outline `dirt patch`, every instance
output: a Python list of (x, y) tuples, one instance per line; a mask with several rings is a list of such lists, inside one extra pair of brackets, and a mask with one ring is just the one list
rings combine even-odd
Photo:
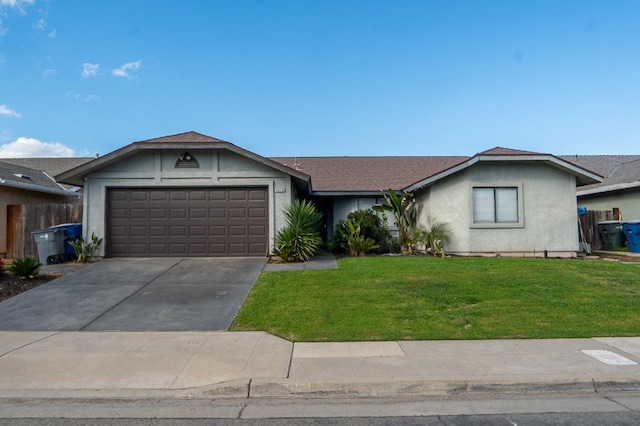
[(2, 301), (39, 286), (57, 278), (59, 278), (59, 275), (45, 274), (41, 274), (33, 278), (25, 279), (20, 279), (6, 272), (4, 273), (0, 273), (0, 301)]

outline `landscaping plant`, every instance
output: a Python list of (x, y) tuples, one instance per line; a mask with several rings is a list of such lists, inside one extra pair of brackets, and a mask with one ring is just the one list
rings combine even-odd
[(373, 210), (384, 213), (390, 211), (393, 215), (395, 220), (394, 224), (398, 227), (401, 250), (402, 254), (412, 254), (411, 234), (417, 218), (417, 212), (415, 208), (415, 198), (413, 194), (408, 192), (404, 192), (398, 195), (394, 190), (390, 189), (383, 194), (386, 204), (373, 206)]
[(100, 247), (104, 239), (97, 237), (93, 232), (90, 241), (86, 241), (82, 236), (74, 241), (70, 241), (69, 243), (74, 250), (78, 261), (84, 263), (89, 262)]
[(317, 251), (322, 243), (322, 240), (319, 232), (322, 222), (322, 214), (316, 210), (315, 206), (311, 201), (303, 200), (295, 200), (285, 212), (285, 216), (286, 226), (278, 231), (275, 240), (275, 245), (274, 254), (278, 256), (285, 262), (308, 261)]
[(42, 265), (39, 261), (30, 257), (26, 257), (21, 259), (15, 259), (12, 264), (7, 267), (8, 271), (13, 275), (21, 279), (33, 278), (39, 274), (39, 271)]
[(391, 252), (391, 239), (389, 231), (378, 215), (371, 209), (350, 212), (346, 219), (338, 222), (335, 227), (333, 237), (329, 244), (329, 248), (335, 253), (340, 254), (349, 254), (351, 249), (357, 248), (355, 254), (372, 252), (383, 253)]
[(438, 256), (444, 256), (444, 249), (443, 247), (445, 242), (450, 242), (454, 235), (449, 223), (445, 221), (441, 221), (434, 219), (428, 217), (426, 225), (420, 225), (416, 227), (412, 235), (412, 239), (413, 243), (419, 246), (423, 246), (427, 254), (432, 254)]

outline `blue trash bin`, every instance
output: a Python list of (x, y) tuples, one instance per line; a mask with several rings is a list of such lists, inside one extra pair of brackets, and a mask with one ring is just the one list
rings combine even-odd
[(70, 244), (70, 242), (76, 240), (82, 236), (82, 223), (70, 223), (66, 224), (63, 224), (50, 227), (49, 229), (63, 229), (65, 237), (64, 240), (64, 252), (66, 260), (72, 260), (76, 258), (75, 250), (73, 248)]
[(640, 220), (635, 221), (628, 221), (622, 222), (623, 231), (626, 237), (627, 242), (630, 252), (640, 252)]

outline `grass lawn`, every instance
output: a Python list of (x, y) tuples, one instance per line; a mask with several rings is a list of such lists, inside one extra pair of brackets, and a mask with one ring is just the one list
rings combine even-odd
[(262, 273), (233, 323), (231, 330), (263, 330), (292, 341), (359, 341), (392, 340), (538, 338), (568, 338), (602, 336), (640, 336), (640, 266), (603, 261), (539, 259), (480, 258), (379, 257), (340, 258), (338, 270), (283, 271)]

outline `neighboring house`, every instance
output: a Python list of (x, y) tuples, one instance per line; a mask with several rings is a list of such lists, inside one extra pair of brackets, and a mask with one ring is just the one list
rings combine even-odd
[[(14, 205), (45, 204), (60, 204), (76, 202), (82, 195), (57, 183), (47, 172), (13, 163), (21, 163), (15, 159), (0, 159), (0, 257), (6, 257), (8, 249), (7, 243), (8, 217), (9, 206)], [(72, 163), (76, 165), (80, 163), (77, 161)]]
[(446, 252), (463, 255), (483, 254), (528, 255), (575, 256), (578, 249), (576, 206), (576, 186), (601, 182), (601, 176), (552, 155), (498, 148), (469, 157), (331, 157), (265, 158), (224, 141), (193, 132), (187, 132), (133, 143), (57, 176), (57, 181), (84, 187), (84, 233), (106, 237), (101, 256), (265, 256), (272, 252), (274, 235), (285, 224), (283, 212), (295, 198), (310, 198), (325, 215), (328, 231), (350, 212), (382, 202), (382, 191), (389, 189), (415, 192), (421, 222), (428, 216), (449, 222), (455, 234), (454, 240), (446, 246)]
[(640, 155), (579, 155), (577, 156), (563, 156), (564, 159), (575, 164), (592, 170), (605, 177), (604, 182), (581, 187), (577, 189), (578, 205), (583, 206), (590, 210), (606, 210), (610, 211), (616, 208), (620, 210), (623, 220), (640, 220)]

